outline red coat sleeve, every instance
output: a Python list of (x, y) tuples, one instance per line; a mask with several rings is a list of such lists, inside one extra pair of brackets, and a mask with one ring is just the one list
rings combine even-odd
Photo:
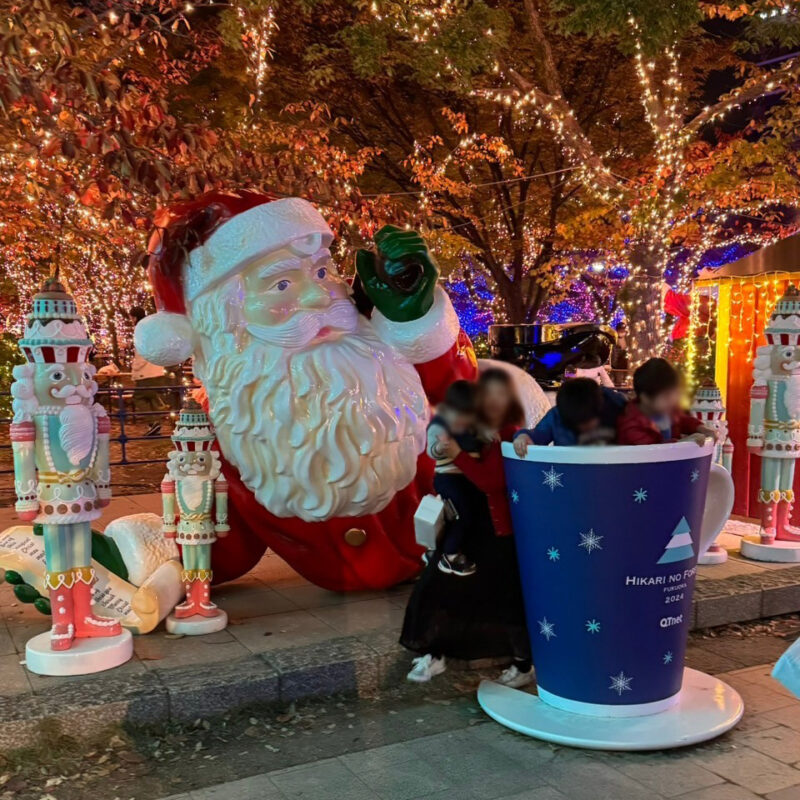
[(674, 428), (677, 428), (681, 435), (691, 435), (697, 432), (699, 428), (702, 424), (700, 420), (688, 413), (683, 412), (678, 415)]
[(617, 425), (617, 444), (622, 445), (642, 445), (659, 444), (663, 442), (661, 434), (650, 421), (641, 413), (627, 409), (619, 418)]
[(457, 380), (461, 379), (473, 381), (477, 379), (478, 374), (477, 359), (470, 339), (463, 331), (459, 331), (456, 341), (446, 352), (431, 361), (415, 364), (421, 379), (423, 387), (431, 403), (435, 405), (442, 401), (446, 390), (450, 384)]

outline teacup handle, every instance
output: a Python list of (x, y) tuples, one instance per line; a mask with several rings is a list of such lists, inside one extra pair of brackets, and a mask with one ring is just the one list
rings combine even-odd
[(718, 464), (712, 462), (709, 476), (700, 537), (699, 556), (703, 555), (711, 545), (728, 520), (733, 507), (734, 499), (734, 485), (731, 475), (725, 468)]

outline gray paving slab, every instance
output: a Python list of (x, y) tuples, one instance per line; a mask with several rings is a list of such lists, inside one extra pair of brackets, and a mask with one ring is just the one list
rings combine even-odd
[(357, 772), (358, 776), (372, 791), (385, 800), (411, 800), (450, 788), (454, 786), (435, 765), (418, 760), (380, 766)]
[(743, 787), (757, 794), (766, 794), (800, 784), (800, 771), (749, 747), (739, 745), (734, 749), (714, 752), (699, 750), (696, 755), (696, 762), (732, 783)]
[(694, 763), (692, 750), (667, 755), (651, 754), (641, 757), (632, 756), (621, 757), (611, 762), (620, 772), (667, 798), (675, 797), (724, 782), (723, 778)]
[(339, 760), (329, 760), (315, 764), (271, 774), (272, 783), (290, 800), (331, 800), (336, 797), (345, 800), (395, 800), (389, 796), (382, 797), (364, 783)]
[(598, 800), (598, 798), (618, 798), (618, 800), (651, 800), (664, 797), (660, 793), (625, 775), (617, 768), (598, 758), (594, 759), (584, 753), (566, 750), (556, 754), (543, 771), (542, 776), (549, 785), (563, 793), (572, 800)]
[(682, 796), (679, 800), (760, 800), (759, 796), (747, 789), (730, 783), (725, 783), (704, 789), (690, 792)]
[(226, 784), (193, 791), (188, 795), (182, 795), (181, 798), (189, 797), (193, 800), (285, 800), (285, 795), (279, 790), (267, 775), (257, 775)]

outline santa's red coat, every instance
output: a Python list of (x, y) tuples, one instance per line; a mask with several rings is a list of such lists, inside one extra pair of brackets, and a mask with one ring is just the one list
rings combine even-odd
[[(412, 577), (420, 569), (422, 549), (415, 542), (413, 516), (422, 497), (432, 490), (433, 463), (424, 453), (419, 456), (417, 477), (379, 513), (358, 517), (341, 517), (319, 522), (308, 522), (295, 518), (278, 518), (265, 509), (242, 482), (236, 469), (223, 459), (222, 466), (229, 488), (229, 534), (215, 543), (213, 553), (214, 581), (222, 582), (236, 578), (250, 570), (269, 547), (309, 581), (330, 590), (345, 591), (385, 588)], [(477, 375), (477, 362), (469, 338), (459, 330), (455, 341), (442, 355), (415, 365), (431, 404), (439, 403), (449, 383), (459, 379), (474, 380)]]

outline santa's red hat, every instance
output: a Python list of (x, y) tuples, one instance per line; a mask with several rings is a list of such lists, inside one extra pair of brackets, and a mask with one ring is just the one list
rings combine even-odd
[(300, 198), (279, 198), (263, 193), (245, 191), (236, 193), (210, 192), (193, 201), (180, 203), (160, 210), (155, 217), (155, 229), (150, 240), (148, 270), (158, 313), (143, 319), (136, 325), (134, 342), (137, 352), (150, 362), (163, 366), (180, 364), (194, 353), (194, 336), (186, 311), (189, 304), (204, 292), (247, 267), (253, 261), (294, 241), (314, 236), (320, 239), (320, 247), (327, 247), (334, 237), (324, 218), (309, 202)]

